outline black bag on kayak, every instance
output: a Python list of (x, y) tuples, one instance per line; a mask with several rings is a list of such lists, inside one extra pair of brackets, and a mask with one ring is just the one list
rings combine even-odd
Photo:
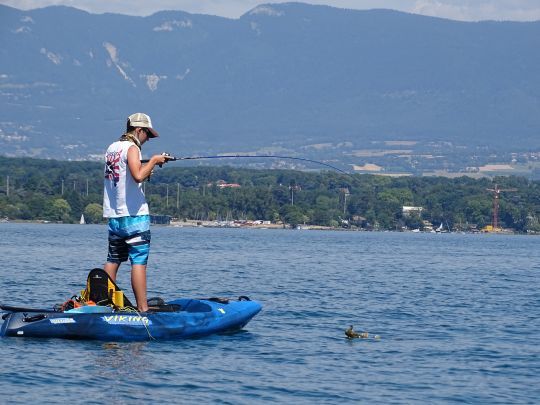
[(84, 300), (93, 302), (98, 305), (112, 305), (119, 308), (130, 307), (134, 307), (132, 303), (127, 298), (123, 292), (102, 268), (94, 268), (88, 275), (86, 289), (82, 291), (81, 296)]

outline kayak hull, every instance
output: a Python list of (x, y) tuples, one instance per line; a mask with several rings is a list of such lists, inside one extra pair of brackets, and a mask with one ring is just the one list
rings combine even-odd
[(0, 331), (0, 336), (44, 338), (58, 338), (115, 341), (170, 340), (198, 337), (242, 329), (262, 308), (261, 304), (255, 301), (246, 300), (222, 302), (194, 299), (180, 299), (167, 303), (180, 305), (181, 310), (174, 312), (153, 312), (145, 313), (117, 311), (119, 312), (96, 312), (92, 313), (41, 311), (26, 310), (26, 312), (14, 311), (4, 315), (5, 320)]

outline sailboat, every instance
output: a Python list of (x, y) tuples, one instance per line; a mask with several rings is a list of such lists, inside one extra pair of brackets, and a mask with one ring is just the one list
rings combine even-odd
[(434, 231), (438, 232), (436, 233), (443, 232), (443, 223), (441, 222), (440, 226)]
[(84, 214), (81, 214), (80, 223), (81, 224), (86, 224), (84, 216)]

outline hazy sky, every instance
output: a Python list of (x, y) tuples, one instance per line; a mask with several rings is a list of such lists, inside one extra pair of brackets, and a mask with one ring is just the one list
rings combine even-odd
[[(488, 20), (506, 20), (523, 21), (540, 20), (540, 0), (311, 0), (303, 2), (314, 4), (323, 4), (342, 8), (361, 9), (384, 8), (399, 10), (414, 13), (466, 21)], [(94, 13), (110, 12), (134, 15), (148, 15), (161, 10), (181, 10), (193, 13), (201, 13), (236, 18), (260, 4), (279, 3), (285, 1), (251, 0), (0, 0), (0, 3), (22, 9), (27, 9), (43, 7), (51, 5), (65, 5), (74, 7)]]

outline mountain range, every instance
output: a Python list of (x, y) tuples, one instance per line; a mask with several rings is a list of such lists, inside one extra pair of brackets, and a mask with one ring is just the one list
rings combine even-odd
[(322, 144), (345, 145), (352, 150), (380, 141), (447, 142), (456, 145), (531, 149), (540, 146), (540, 22), (462, 22), (385, 10), (360, 11), (295, 3), (260, 5), (236, 19), (167, 10), (145, 17), (110, 14), (92, 14), (73, 8), (57, 6), (25, 11), (0, 5), (0, 146), (2, 155), (86, 159), (100, 155), (107, 145), (122, 134), (128, 114), (139, 111), (149, 113), (161, 137), (144, 147), (150, 153), (166, 150), (176, 154), (297, 151)]

